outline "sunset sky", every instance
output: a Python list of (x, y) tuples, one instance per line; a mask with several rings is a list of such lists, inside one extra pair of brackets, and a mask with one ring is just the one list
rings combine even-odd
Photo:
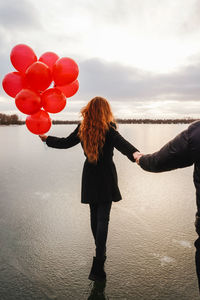
[[(142, 118), (146, 117), (155, 118), (200, 117), (200, 0), (194, 0), (65, 0), (54, 1), (50, 0), (37, 1), (33, 0), (7, 0), (0, 2), (0, 75), (1, 81), (8, 72), (14, 71), (9, 59), (10, 51), (16, 44), (23, 43), (32, 47), (38, 57), (46, 51), (54, 51), (61, 57), (71, 57), (78, 63), (80, 71), (79, 76), (80, 88), (77, 94), (69, 99), (66, 107), (63, 112), (50, 116), (55, 119), (78, 119), (80, 108), (86, 104), (91, 98), (97, 95), (103, 96), (109, 100), (116, 117), (125, 118)], [(19, 114), (13, 99), (5, 94), (1, 87), (0, 94), (0, 112), (11, 113), (18, 113), (21, 117), (26, 118), (24, 114)]]

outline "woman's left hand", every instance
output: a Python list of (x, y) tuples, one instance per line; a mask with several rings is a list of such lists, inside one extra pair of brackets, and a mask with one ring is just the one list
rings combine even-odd
[(48, 136), (46, 135), (39, 135), (39, 138), (44, 142), (46, 142), (46, 140)]

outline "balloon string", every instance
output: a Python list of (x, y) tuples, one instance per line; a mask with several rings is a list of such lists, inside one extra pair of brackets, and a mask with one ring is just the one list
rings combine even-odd
[(44, 146), (46, 152), (48, 147), (45, 141), (43, 141), (43, 144)]

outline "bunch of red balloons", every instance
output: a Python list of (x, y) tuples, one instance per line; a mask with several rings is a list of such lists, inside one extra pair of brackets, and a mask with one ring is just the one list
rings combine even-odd
[[(63, 110), (66, 105), (66, 97), (71, 97), (78, 91), (79, 83), (77, 79), (79, 72), (78, 66), (74, 60), (67, 57), (59, 58), (58, 55), (52, 52), (45, 52), (38, 60), (33, 50), (29, 46), (22, 44), (18, 44), (12, 50), (10, 56), (11, 62), (17, 72), (8, 73), (3, 79), (2, 84), (5, 92), (10, 96), (14, 98), (16, 106), (22, 113), (27, 114), (26, 123), (27, 128), (34, 134), (44, 134), (51, 128), (51, 120), (48, 113), (57, 113)], [(54, 87), (49, 88), (50, 85)]]

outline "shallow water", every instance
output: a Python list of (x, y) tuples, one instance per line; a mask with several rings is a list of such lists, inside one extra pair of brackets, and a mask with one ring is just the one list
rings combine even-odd
[[(124, 200), (113, 204), (108, 235), (106, 269), (108, 278), (105, 286), (94, 286), (87, 279), (94, 253), (94, 246), (90, 230), (88, 205), (80, 204), (80, 191), (81, 175), (84, 158), (80, 144), (68, 150), (51, 149), (42, 144), (38, 137), (29, 133), (25, 126), (13, 126), (7, 127), (1, 126), (0, 131), (1, 142), (0, 151), (0, 162), (1, 166), (0, 179), (0, 300), (15, 299), (106, 299), (142, 299), (147, 300), (199, 299), (194, 260), (195, 249), (193, 244), (197, 236), (194, 227), (194, 216), (196, 211), (195, 200), (195, 191), (192, 179), (193, 167), (160, 174), (147, 173), (131, 162), (115, 149), (115, 161), (118, 173), (119, 185)], [(144, 153), (155, 151), (189, 125), (155, 125), (119, 125), (119, 132)], [(55, 125), (51, 130), (50, 135), (65, 136), (74, 129), (75, 125)]]

